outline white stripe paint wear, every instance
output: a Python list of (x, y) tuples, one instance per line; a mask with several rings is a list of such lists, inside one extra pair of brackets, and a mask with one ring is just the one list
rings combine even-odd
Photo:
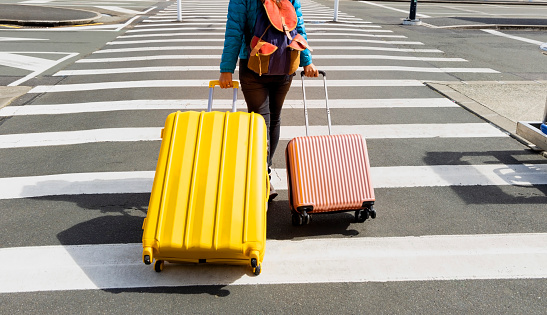
[(0, 293), (152, 287), (165, 287), (219, 285), (261, 285), (274, 284), (415, 281), (513, 279), (547, 279), (547, 233), (530, 234), (442, 235), (411, 237), (360, 237), (337, 239), (328, 238), (293, 241), (267, 240), (261, 276), (252, 276), (248, 266), (166, 264), (161, 274), (141, 262), (142, 244), (117, 244), (0, 248), (0, 256), (11, 258), (0, 260), (0, 276), (3, 280)]
[[(50, 115), (116, 111), (135, 110), (162, 110), (166, 109), (177, 110), (203, 110), (207, 108), (207, 100), (199, 99), (191, 100), (187, 99), (171, 100), (140, 100), (76, 103), (43, 105), (8, 106), (0, 109), (0, 117), (38, 115)], [(444, 98), (422, 98), (420, 99), (333, 99), (329, 100), (329, 108), (430, 108), (459, 107), (456, 103)], [(232, 105), (232, 100), (214, 99), (214, 109), (230, 109)], [(284, 103), (284, 108), (288, 108), (299, 109), (303, 108), (303, 101), (286, 99)], [(307, 100), (307, 108), (325, 108), (325, 100)], [(246, 108), (245, 100), (238, 100), (237, 105), (238, 108)]]
[[(162, 60), (207, 60), (209, 59), (220, 60), (220, 55), (149, 55), (151, 56), (127, 57), (97, 58), (80, 59), (75, 63), (102, 63), (109, 64), (115, 62), (132, 62), (139, 61)], [(340, 60), (344, 59), (361, 60), (389, 60), (412, 61), (424, 61), (447, 62), (467, 62), (467, 60), (460, 58), (432, 57), (399, 56), (387, 55), (324, 55), (318, 54), (313, 56), (314, 59), (319, 59)]]
[[(443, 187), (470, 186), (522, 186), (547, 185), (547, 164), (516, 164), (512, 165), (496, 164), (489, 165), (452, 165), (372, 167), (370, 177), (374, 188)], [(141, 193), (151, 193), (154, 171), (134, 171), (132, 172), (107, 172), (62, 174), (20, 177), (0, 178), (0, 184), (3, 188), (0, 192), (0, 199), (14, 199), (49, 196), (68, 195)], [(285, 169), (273, 169), (271, 183), (280, 191), (287, 190), (287, 177)]]
[[(29, 93), (43, 93), (66, 92), (106, 90), (132, 88), (156, 88), (179, 87), (209, 87), (209, 80), (143, 80), (141, 81), (124, 81), (92, 83), (76, 84), (64, 84), (49, 86), (38, 86), (29, 91)], [(424, 86), (423, 83), (417, 80), (328, 80), (328, 87), (415, 87)], [(310, 80), (305, 87), (323, 87), (323, 83), (318, 80)]]
[[(84, 130), (15, 134), (0, 135), (0, 149), (67, 145), (108, 142), (123, 142), (156, 141), (161, 140), (161, 127), (142, 127), (138, 128), (111, 128)], [(508, 137), (507, 134), (486, 123), (459, 123), (453, 124), (448, 123), (444, 124), (408, 124), (386, 125), (332, 125), (332, 134), (360, 134), (367, 139), (406, 139), (429, 138), (465, 138)], [(295, 137), (306, 135), (304, 126), (281, 126), (280, 140), (289, 140)], [(327, 134), (327, 126), (309, 126), (309, 136)]]
[[(56, 76), (74, 76), (83, 75), (87, 76), (94, 75), (122, 74), (133, 73), (162, 72), (193, 72), (214, 71), (218, 72), (218, 66), (164, 66), (162, 67), (146, 67), (124, 68), (106, 68), (79, 70), (63, 70), (53, 75)], [(385, 72), (389, 71), (396, 72), (411, 72), (434, 73), (499, 73), (498, 71), (487, 68), (444, 68), (422, 67), (390, 66), (321, 66), (321, 70), (332, 72), (349, 71), (372, 71)]]
[(482, 29), (482, 31), (495, 35), (520, 41), (537, 45), (539, 46), (545, 42), (530, 39), (518, 36), (510, 35), (494, 30), (488, 29)]

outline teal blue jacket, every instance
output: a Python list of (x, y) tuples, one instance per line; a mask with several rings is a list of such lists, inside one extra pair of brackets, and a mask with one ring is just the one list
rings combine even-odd
[[(220, 72), (227, 72), (234, 73), (238, 57), (241, 59), (249, 59), (249, 54), (246, 46), (245, 33), (245, 29), (252, 33), (254, 28), (259, 7), (262, 4), (260, 0), (230, 0), (228, 8), (228, 13), (226, 27), (224, 46), (220, 66)], [(307, 35), (305, 31), (301, 8), (300, 0), (289, 0), (295, 8), (298, 20), (297, 25), (297, 32), (303, 36), (307, 41)], [(307, 49), (301, 52), (300, 63), (301, 67), (312, 64), (311, 52)]]

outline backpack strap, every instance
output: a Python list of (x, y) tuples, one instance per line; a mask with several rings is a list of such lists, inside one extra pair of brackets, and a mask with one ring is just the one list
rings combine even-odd
[(297, 24), (297, 17), (295, 9), (293, 5), (287, 0), (280, 0), (278, 3), (277, 0), (261, 0), (265, 9), (267, 16), (274, 28), (278, 29), (277, 30), (287, 34), (290, 39), (293, 40), (288, 33), (296, 28)]
[(285, 33), (288, 38), (288, 39), (292, 41), (293, 39), (291, 35), (290, 36), (290, 31), (285, 21), (285, 17), (282, 16), (281, 19), (282, 24), (284, 33)]

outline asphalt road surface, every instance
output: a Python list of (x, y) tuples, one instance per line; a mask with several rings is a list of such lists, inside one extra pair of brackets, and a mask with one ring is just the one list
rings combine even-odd
[[(284, 148), (292, 137), (304, 134), (300, 80), (296, 76), (283, 113), (281, 143), (274, 159), (275, 177), (271, 180), (281, 194), (268, 209), (267, 246), (262, 275), (254, 277), (246, 267), (167, 264), (162, 274), (141, 263), (141, 226), (146, 213), (160, 144), (160, 131), (168, 114), (175, 110), (200, 110), (205, 108), (209, 81), (218, 78), (228, 0), (183, 1), (183, 23), (176, 22), (176, 2), (110, 2), (109, 10), (132, 16), (89, 26), (42, 28), (7, 26), (0, 27), (0, 84), (4, 86), (29, 86), (32, 90), (0, 111), (0, 236), (0, 313), (120, 314), (124, 313), (331, 314), (413, 314), (417, 313), (544, 314), (547, 307), (547, 159), (507, 134), (427, 87), (424, 82), (547, 80), (547, 64), (534, 42), (547, 42), (545, 31), (516, 29), (493, 33), (478, 29), (434, 27), (445, 16), (472, 19), (486, 16), (537, 19), (546, 15), (547, 6), (485, 6), (478, 4), (419, 4), (419, 13), (433, 18), (429, 26), (401, 26), (401, 20), (407, 16), (405, 3), (340, 1), (339, 23), (332, 23), (332, 0), (301, 1), (315, 64), (327, 72), (333, 125), (335, 133), (361, 133), (367, 138), (378, 218), (355, 224), (352, 213), (315, 216), (311, 225), (293, 228), (287, 199)], [(309, 79), (311, 133), (327, 132), (321, 81)], [(230, 107), (231, 92), (216, 90), (215, 107), (224, 111)], [(89, 1), (81, 6), (104, 10), (104, 2)], [(67, 2), (51, 1), (46, 5), (63, 5)]]

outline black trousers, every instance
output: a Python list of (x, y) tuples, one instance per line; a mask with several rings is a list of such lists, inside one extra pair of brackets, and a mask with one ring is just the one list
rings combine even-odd
[(241, 84), (241, 88), (247, 105), (248, 111), (258, 113), (264, 117), (268, 131), (268, 173), (272, 164), (272, 159), (279, 141), (281, 121), (281, 112), (285, 98), (291, 86), (293, 75), (264, 75), (260, 76), (247, 67), (248, 60), (241, 59), (239, 69), (239, 79)]

